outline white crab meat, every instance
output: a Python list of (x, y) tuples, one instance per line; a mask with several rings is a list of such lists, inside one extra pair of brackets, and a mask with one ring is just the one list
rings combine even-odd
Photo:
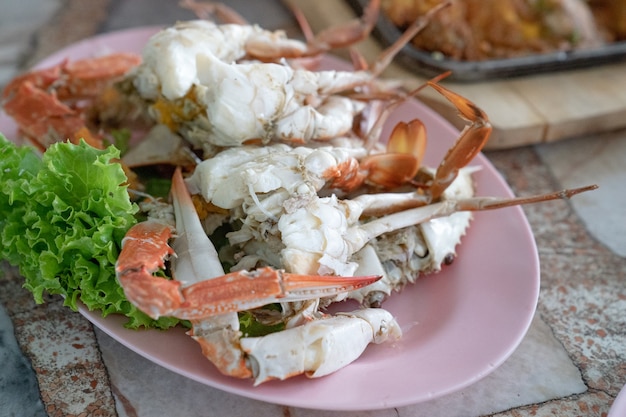
[(310, 322), (303, 325), (259, 338), (241, 338), (241, 349), (246, 353), (257, 384), (273, 379), (285, 379), (293, 375), (304, 373), (309, 377), (314, 378), (330, 374), (344, 367), (359, 357), (370, 343), (379, 343), (399, 339), (402, 333), (398, 323), (388, 311), (381, 309), (364, 309), (346, 313), (339, 313), (335, 316)]
[[(363, 103), (334, 93), (373, 81), (371, 74), (365, 71), (312, 71), (292, 68), (285, 63), (237, 62), (246, 55), (246, 47), (260, 37), (273, 36), (287, 42), (282, 32), (274, 33), (263, 30), (256, 26), (220, 25), (205, 21), (188, 21), (163, 30), (152, 37), (144, 48), (143, 62), (134, 73), (134, 83), (140, 95), (149, 100), (160, 98), (170, 101), (181, 99), (193, 89), (196, 103), (202, 110), (182, 131), (193, 143), (205, 141), (218, 146), (238, 146), (251, 139), (298, 141), (333, 138), (351, 131), (354, 116), (366, 107)], [(199, 129), (205, 134), (197, 134)]]
[[(447, 257), (454, 255), (472, 219), (472, 213), (463, 211), (439, 218), (434, 218), (428, 221), (381, 235), (353, 256), (352, 261), (359, 265), (354, 274), (372, 273), (382, 275), (382, 279), (371, 285), (349, 293), (347, 297), (366, 305), (377, 305), (394, 291), (400, 291), (407, 283), (413, 283), (421, 275), (440, 271)], [(460, 170), (458, 178), (443, 192), (442, 200), (459, 200), (472, 197), (474, 193), (472, 175), (478, 168), (468, 167)]]
[[(294, 198), (293, 209), (282, 214), (278, 222), (278, 230), (285, 248), (281, 252), (282, 262), (285, 267), (298, 273), (317, 274), (330, 274), (346, 276), (353, 276), (359, 264), (351, 258), (368, 243), (377, 237), (403, 228), (417, 226), (423, 236), (425, 246), (429, 254), (427, 270), (438, 270), (446, 255), (453, 252), (469, 224), (471, 212), (451, 213), (446, 201), (462, 200), (473, 195), (471, 176), (472, 169), (464, 169), (442, 197), (442, 203), (412, 209), (391, 215), (386, 215), (367, 222), (360, 222), (361, 215), (368, 207), (360, 202), (359, 197), (349, 200), (338, 199), (334, 195), (327, 197)], [(378, 200), (384, 201), (386, 195), (379, 195), (379, 199), (373, 199), (373, 195), (366, 195), (367, 204), (378, 204)]]
[[(202, 194), (205, 200), (225, 209), (231, 209), (242, 205), (257, 202), (271, 194), (279, 192), (286, 197), (276, 202), (277, 207), (282, 205), (283, 201), (294, 195), (315, 195), (326, 183), (337, 166), (352, 159), (362, 158), (367, 152), (363, 149), (345, 148), (329, 146), (315, 148), (305, 147), (292, 147), (285, 144), (275, 144), (266, 146), (244, 146), (227, 149), (199, 164), (192, 175), (186, 180), (191, 192)], [(268, 212), (275, 211), (276, 207), (265, 207)]]
[[(428, 252), (428, 263), (423, 266), (421, 271), (426, 272), (435, 272), (440, 270), (446, 256), (456, 253), (455, 247), (460, 243), (462, 236), (464, 236), (472, 218), (472, 213), (468, 211), (461, 211), (439, 218), (434, 218), (419, 225), (421, 234)], [(460, 200), (472, 197), (474, 194), (474, 186), (472, 174), (480, 168), (474, 167), (468, 167), (460, 170), (456, 180), (443, 192), (441, 200)]]

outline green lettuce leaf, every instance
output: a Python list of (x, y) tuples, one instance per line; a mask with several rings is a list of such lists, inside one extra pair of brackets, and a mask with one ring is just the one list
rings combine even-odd
[[(264, 324), (256, 319), (253, 313), (249, 311), (243, 311), (238, 313), (238, 317), (241, 331), (244, 337), (261, 337), (273, 333), (285, 330), (286, 326), (285, 323), (281, 322), (274, 324)], [(265, 308), (273, 310), (280, 310), (280, 305), (270, 305)]]
[(101, 310), (104, 316), (115, 313), (123, 314), (129, 318), (126, 326), (132, 328), (145, 327), (168, 328), (178, 323), (178, 319), (164, 318), (154, 321), (134, 307), (125, 297), (115, 277), (115, 263), (119, 253), (122, 239), (129, 228), (136, 223), (137, 206), (130, 201), (125, 184), (127, 179), (120, 165), (114, 161), (120, 154), (114, 146), (100, 151), (82, 142), (78, 145), (59, 143), (52, 145), (41, 157), (28, 147), (18, 147), (0, 134), (0, 257), (17, 266), (26, 280), (24, 286), (31, 291), (37, 303), (42, 303), (44, 293), (63, 295), (65, 304), (76, 311), (78, 299), (91, 310)]

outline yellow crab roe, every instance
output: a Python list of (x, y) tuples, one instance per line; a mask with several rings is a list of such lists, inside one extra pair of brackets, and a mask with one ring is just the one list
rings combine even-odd
[(219, 207), (210, 202), (208, 202), (199, 194), (191, 195), (193, 204), (200, 219), (203, 220), (211, 214), (213, 213), (224, 214), (228, 214), (228, 210)]
[(180, 124), (194, 119), (201, 113), (203, 109), (198, 103), (196, 98), (195, 89), (191, 88), (182, 98), (172, 101), (168, 100), (161, 95), (152, 106), (153, 111), (157, 117), (158, 122), (167, 126), (173, 131), (177, 131)]

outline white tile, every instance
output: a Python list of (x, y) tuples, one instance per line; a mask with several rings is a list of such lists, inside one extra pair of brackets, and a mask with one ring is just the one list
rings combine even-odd
[(116, 404), (119, 417), (169, 417), (173, 416), (184, 417), (225, 416), (230, 415), (264, 417), (274, 417), (283, 415), (282, 406), (256, 401), (209, 387), (179, 375), (151, 362), (120, 344), (104, 333), (96, 329), (96, 333), (104, 362), (108, 370), (116, 399)]
[(42, 417), (46, 416), (43, 405), (39, 397), (38, 385), (34, 373), (29, 362), (22, 354), (15, 338), (13, 325), (4, 308), (0, 304), (0, 365), (0, 406), (1, 414), (7, 416), (23, 416)]
[(0, 65), (0, 88), (5, 85), (5, 83), (9, 82), (17, 73), (13, 66), (6, 66)]
[(461, 391), (428, 402), (400, 408), (392, 411), (386, 410), (365, 413), (359, 412), (329, 413), (306, 410), (294, 410), (291, 417), (359, 417), (363, 416), (374, 417), (396, 416), (401, 417), (474, 417), (487, 415), (525, 405), (540, 403), (584, 392), (588, 389), (583, 382), (579, 370), (573, 365), (566, 352), (558, 342), (545, 322), (536, 316), (525, 338), (518, 348), (508, 360), (492, 373), (476, 383)]
[(0, 88), (6, 84), (17, 72), (27, 51), (31, 46), (31, 38), (38, 29), (55, 14), (62, 5), (62, 0), (19, 0), (21, 1), (4, 2), (0, 16)]
[(571, 200), (572, 206), (585, 224), (589, 232), (618, 255), (626, 258), (626, 209), (626, 170), (624, 166), (626, 159), (626, 131), (592, 137), (584, 137), (548, 144), (537, 145), (536, 149), (563, 188), (571, 188), (595, 183), (599, 185), (599, 189), (576, 196)]
[(466, 417), (487, 415), (525, 405), (541, 403), (587, 391), (578, 368), (574, 366), (568, 355), (545, 322), (536, 316), (524, 340), (508, 360), (491, 374), (478, 382), (461, 391), (433, 401), (399, 409), (399, 417), (427, 416), (432, 417)]
[(4, 35), (9, 35), (0, 30), (0, 64), (13, 63), (15, 62), (15, 58), (20, 56), (24, 49), (24, 44), (26, 43), (24, 39), (17, 39), (21, 37), (21, 33), (17, 33), (16, 39), (10, 37)]
[(53, 15), (64, 3), (62, 0), (18, 0), (20, 1), (3, 2), (2, 7), (2, 12), (0, 15), (0, 27), (2, 31), (7, 30), (13, 30), (16, 28), (23, 28), (23, 30), (33, 30), (39, 27)]

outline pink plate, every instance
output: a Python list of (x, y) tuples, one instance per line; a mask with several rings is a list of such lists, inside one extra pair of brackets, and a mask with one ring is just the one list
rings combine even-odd
[[(202, 356), (198, 345), (180, 329), (165, 331), (131, 331), (123, 327), (124, 319), (120, 317), (101, 318), (98, 312), (80, 311), (96, 326), (133, 351), (170, 370), (212, 387), (258, 400), (299, 407), (334, 410), (362, 410), (398, 407), (434, 399), (464, 388), (489, 374), (508, 358), (524, 337), (535, 311), (539, 292), (539, 263), (533, 236), (522, 210), (517, 207), (477, 214), (459, 248), (457, 260), (438, 274), (424, 277), (387, 301), (385, 307), (396, 316), (404, 332), (402, 340), (394, 344), (371, 345), (358, 360), (332, 375), (318, 379), (298, 377), (285, 381), (273, 381), (254, 388), (252, 383), (223, 376)], [(146, 41), (157, 28), (149, 27), (104, 34), (78, 43), (56, 53), (39, 65), (46, 66), (59, 62), (63, 58), (80, 58), (117, 51), (139, 52)], [(433, 111), (416, 101), (410, 101), (394, 112), (387, 126), (419, 116), (428, 128), (430, 140), (426, 162), (435, 166), (459, 134), (456, 130)], [(483, 167), (475, 176), (479, 195), (492, 196), (512, 196), (512, 192), (485, 156), (479, 155), (472, 164)], [(15, 137), (15, 125), (4, 114), (0, 114), (0, 130), (8, 137)], [(336, 67), (346, 65), (330, 58), (328, 64)]]
[(616, 398), (612, 404), (607, 417), (622, 417), (626, 415), (626, 386), (621, 389), (621, 390)]

